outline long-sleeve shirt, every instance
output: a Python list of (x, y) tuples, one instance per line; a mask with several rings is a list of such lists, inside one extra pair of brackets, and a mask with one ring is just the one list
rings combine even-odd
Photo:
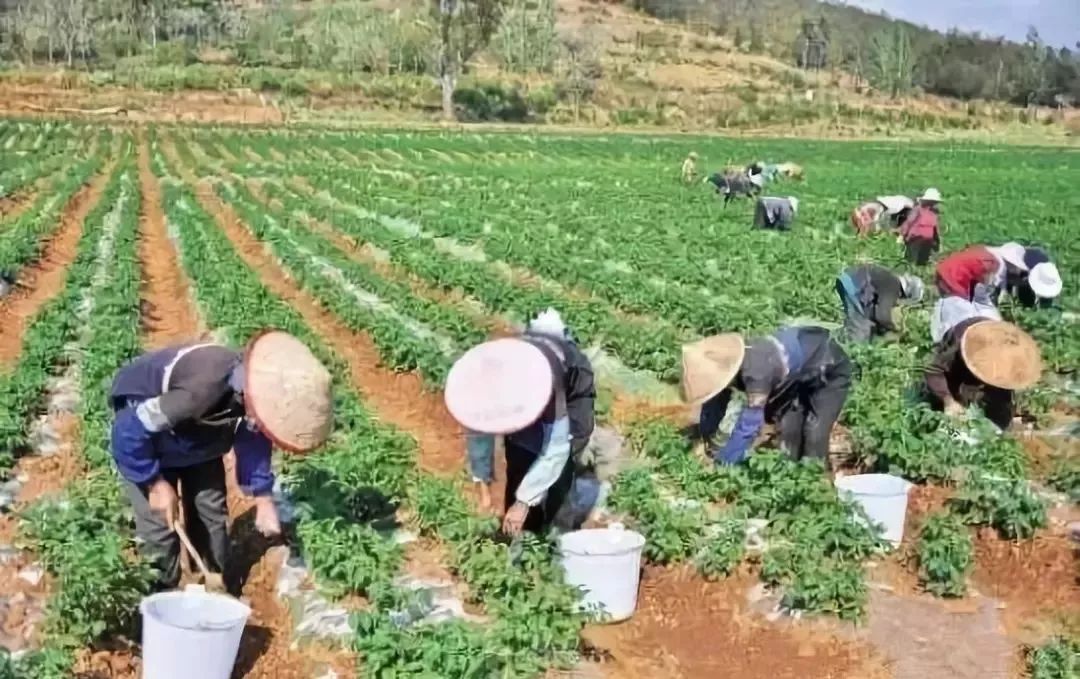
[[(753, 341), (748, 347), (738, 374), (732, 387), (743, 390), (747, 395), (747, 404), (740, 413), (730, 437), (720, 452), (720, 460), (728, 464), (736, 464), (744, 459), (765, 422), (765, 411), (768, 403), (785, 397), (791, 390), (820, 378), (820, 374), (834, 361), (829, 333), (825, 329), (813, 327), (786, 327), (770, 336)], [(709, 408), (717, 424), (723, 419), (730, 397), (730, 389), (726, 389), (702, 407)], [(715, 432), (701, 432), (708, 437)]]
[(963, 336), (969, 328), (978, 323), (991, 320), (981, 316), (974, 316), (959, 322), (948, 331), (938, 345), (931, 362), (925, 370), (925, 380), (928, 390), (942, 402), (952, 399), (960, 399), (962, 395), (962, 387), (966, 385), (981, 385), (980, 381), (971, 373), (963, 359), (961, 352)]
[(274, 480), (271, 464), (272, 442), (245, 419), (243, 395), (243, 366), (241, 354), (227, 347), (214, 344), (188, 344), (145, 354), (119, 370), (112, 386), (111, 399), (116, 416), (112, 431), (111, 450), (121, 475), (135, 484), (146, 485), (159, 477), (163, 469), (185, 467), (220, 457), (233, 448), (236, 455), (238, 483), (246, 494), (265, 495), (271, 492)]
[[(542, 350), (552, 367), (555, 378), (555, 391), (544, 412), (535, 423), (518, 432), (508, 435), (507, 439), (515, 445), (535, 454), (536, 458), (515, 492), (516, 500), (534, 507), (545, 499), (547, 492), (558, 479), (571, 457), (579, 454), (587, 444), (595, 427), (595, 386), (591, 363), (574, 343), (566, 339), (527, 332), (522, 338)], [(471, 472), (476, 481), (489, 481), (494, 444), (493, 437), (471, 432), (467, 441)]]
[(919, 205), (912, 210), (900, 228), (900, 234), (905, 242), (916, 239), (932, 240), (937, 243), (939, 239), (939, 217), (935, 210), (925, 205)]
[(1001, 320), (1001, 316), (997, 309), (988, 298), (982, 297), (971, 300), (955, 296), (950, 296), (938, 300), (931, 315), (930, 324), (931, 337), (934, 344), (939, 344), (952, 329), (961, 323), (970, 319), (979, 318), (990, 320)]
[(896, 328), (893, 319), (893, 310), (903, 296), (903, 286), (900, 278), (886, 268), (876, 265), (863, 265), (849, 269), (846, 273), (857, 288), (856, 294), (866, 316), (883, 332), (896, 332)]
[(986, 247), (977, 245), (949, 255), (940, 261), (936, 271), (938, 286), (943, 295), (953, 295), (969, 299), (973, 299), (977, 287), (997, 278), (999, 270), (1004, 267), (997, 257)]
[(795, 209), (788, 198), (770, 197), (764, 197), (758, 200), (758, 213), (763, 219), (763, 223), (754, 225), (760, 228), (787, 228), (793, 222), (795, 215)]

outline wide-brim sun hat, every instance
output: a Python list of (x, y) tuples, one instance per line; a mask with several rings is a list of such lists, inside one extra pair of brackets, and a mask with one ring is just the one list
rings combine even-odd
[(935, 188), (927, 188), (919, 200), (925, 202), (931, 202), (940, 203), (944, 201), (939, 190)]
[(999, 256), (1008, 263), (1023, 271), (1027, 271), (1028, 267), (1025, 261), (1026, 248), (1018, 242), (1008, 242), (994, 249)]
[(260, 429), (278, 448), (291, 452), (306, 452), (321, 446), (329, 436), (333, 422), (332, 378), (329, 372), (304, 343), (290, 334), (280, 330), (266, 330), (255, 336), (246, 349), (244, 363), (244, 398), (247, 415), (253, 417)]
[(966, 365), (972, 374), (983, 383), (1003, 389), (1018, 390), (1030, 388), (1039, 381), (1042, 371), (1042, 362), (1039, 346), (1033, 338), (1017, 326), (1004, 321), (980, 321), (965, 330), (961, 344), (961, 354)]
[(1045, 299), (1052, 299), (1057, 297), (1062, 293), (1063, 283), (1056, 265), (1050, 262), (1043, 262), (1034, 266), (1029, 273), (1028, 283), (1032, 291), (1037, 297)]
[(682, 367), (681, 394), (684, 401), (692, 405), (699, 405), (727, 388), (740, 370), (746, 349), (742, 336), (735, 333), (725, 333), (682, 346)]
[(446, 381), (444, 397), (447, 408), (456, 421), (468, 430), (488, 434), (509, 434), (528, 427), (538, 419), (551, 399), (554, 383), (551, 366), (542, 351), (530, 343), (517, 338), (502, 338), (477, 345), (460, 357), (451, 368)]

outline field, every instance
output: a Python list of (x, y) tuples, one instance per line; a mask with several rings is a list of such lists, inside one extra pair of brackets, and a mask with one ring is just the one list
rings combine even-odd
[[(261, 327), (281, 327), (306, 340), (331, 368), (336, 380), (336, 429), (329, 446), (313, 455), (279, 459), (282, 492), (296, 514), (285, 546), (268, 544), (253, 531), (251, 505), (238, 495), (230, 501), (238, 571), (254, 610), (234, 676), (251, 678), (336, 676), (407, 677), (1017, 677), (1075, 677), (1080, 659), (1080, 560), (1063, 527), (1080, 517), (1080, 455), (1075, 434), (1080, 356), (1080, 256), (1073, 216), (1080, 211), (1080, 155), (1060, 149), (675, 137), (593, 136), (87, 126), (65, 122), (0, 120), (0, 270), (18, 272), (19, 286), (0, 303), (0, 505), (2, 646), (31, 651), (0, 667), (0, 677), (133, 677), (140, 663), (129, 632), (150, 573), (133, 559), (131, 526), (108, 454), (107, 384), (118, 367), (142, 350), (207, 336), (239, 345)], [(916, 482), (902, 548), (888, 553), (837, 498), (824, 468), (761, 451), (743, 468), (715, 471), (680, 431), (691, 420), (675, 393), (681, 343), (716, 332), (764, 333), (794, 320), (841, 321), (834, 277), (847, 265), (868, 260), (905, 269), (893, 238), (854, 239), (846, 217), (859, 200), (885, 193), (917, 194), (931, 184), (945, 194), (943, 248), (1015, 240), (1048, 248), (1062, 271), (1066, 289), (1056, 310), (1002, 310), (1040, 340), (1047, 368), (1043, 383), (1022, 398), (1022, 422), (1006, 437), (991, 436), (973, 420), (974, 446), (912, 396), (930, 349), (927, 303), (906, 312), (900, 341), (851, 350), (860, 372), (835, 441), (835, 460), (846, 470), (889, 470)], [(636, 617), (618, 626), (585, 624), (544, 543), (534, 539), (512, 555), (464, 483), (463, 435), (443, 408), (440, 387), (455, 356), (483, 338), (508, 334), (548, 305), (560, 309), (598, 366), (601, 426), (625, 439), (625, 458), (612, 480), (607, 513), (647, 535), (647, 563)], [(769, 189), (802, 200), (797, 226), (787, 235), (750, 230), (750, 204), (723, 206), (705, 187), (680, 185), (678, 167), (688, 150), (697, 150), (708, 169), (757, 158), (797, 161), (808, 179)], [(430, 609), (400, 577), (445, 581), (467, 614), (448, 623), (409, 626), (387, 613)], [(329, 600), (352, 617), (323, 636), (295, 623)], [(764, 551), (743, 545), (751, 519), (767, 519)], [(305, 583), (279, 596), (284, 572)]]

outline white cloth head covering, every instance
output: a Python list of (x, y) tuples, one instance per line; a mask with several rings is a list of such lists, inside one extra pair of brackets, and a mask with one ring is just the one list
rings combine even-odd
[(750, 174), (749, 179), (750, 183), (760, 188), (764, 186), (764, 177), (760, 172), (755, 174)]
[(788, 200), (794, 213), (798, 213), (799, 205), (799, 199), (789, 195)]
[(889, 214), (897, 214), (904, 209), (909, 209), (914, 207), (914, 201), (910, 198), (906, 196), (893, 195), (891, 196), (879, 196), (876, 200), (884, 206)]
[(994, 320), (1001, 320), (1001, 315), (995, 306), (972, 301), (956, 296), (950, 296), (941, 299), (936, 303), (930, 320), (930, 330), (933, 343), (938, 344), (949, 331), (958, 324), (970, 318), (977, 317), (982, 317)]
[(919, 277), (908, 274), (904, 274), (900, 278), (905, 297), (912, 303), (916, 304), (920, 302), (924, 295), (925, 287), (923, 282)]
[(1044, 299), (1054, 299), (1062, 293), (1063, 283), (1056, 265), (1051, 262), (1044, 262), (1034, 265), (1029, 274), (1028, 283), (1035, 295)]
[(554, 309), (549, 307), (548, 309), (540, 313), (528, 323), (527, 329), (531, 332), (542, 334), (558, 338), (565, 338), (568, 334), (566, 326), (559, 312)]

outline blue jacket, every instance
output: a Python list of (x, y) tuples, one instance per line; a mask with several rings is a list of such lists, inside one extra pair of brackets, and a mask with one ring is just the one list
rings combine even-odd
[(238, 484), (248, 495), (265, 495), (271, 492), (274, 480), (271, 464), (272, 442), (245, 419), (243, 399), (243, 367), (241, 354), (223, 346), (211, 344), (187, 344), (144, 354), (121, 369), (115, 377), (109, 396), (116, 416), (112, 431), (111, 450), (122, 477), (136, 484), (145, 485), (156, 479), (163, 469), (186, 467), (219, 458), (233, 448), (236, 455)]

